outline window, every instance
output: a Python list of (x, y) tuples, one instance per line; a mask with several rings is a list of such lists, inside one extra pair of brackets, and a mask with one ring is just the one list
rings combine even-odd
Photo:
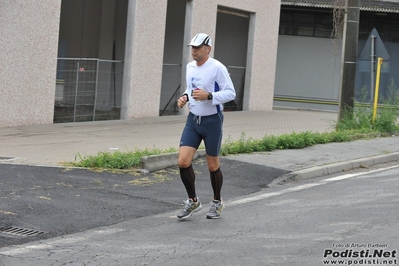
[(383, 13), (365, 12), (361, 12), (360, 17), (359, 35), (359, 39), (364, 40), (368, 38), (373, 28), (376, 28), (380, 36), (384, 42), (399, 42), (399, 14), (395, 13)]
[(332, 27), (332, 12), (322, 12), (318, 11), (294, 9), (281, 9), (280, 25), (279, 34), (282, 35), (290, 35), (299, 36), (318, 37), (327, 38), (331, 37)]
[[(333, 20), (332, 9), (318, 9), (304, 8), (282, 7), (281, 12), (279, 34), (282, 35), (305, 36), (309, 37), (332, 38)], [(379, 13), (367, 11), (361, 11), (360, 16), (359, 35), (359, 39), (363, 40), (367, 39), (373, 28), (376, 28), (384, 42), (399, 42), (399, 13)]]

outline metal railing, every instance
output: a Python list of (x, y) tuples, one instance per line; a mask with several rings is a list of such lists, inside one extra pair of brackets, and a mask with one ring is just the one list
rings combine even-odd
[(57, 65), (57, 74), (55, 98), (54, 123), (106, 120), (115, 120), (120, 119), (120, 113), (123, 73), (123, 61), (111, 60), (105, 60), (93, 58), (58, 58)]
[(177, 106), (176, 103), (177, 99), (180, 95), (181, 70), (181, 64), (175, 64), (163, 63), (162, 80), (161, 94), (160, 105), (160, 109), (159, 116), (168, 115), (174, 115), (178, 114)]

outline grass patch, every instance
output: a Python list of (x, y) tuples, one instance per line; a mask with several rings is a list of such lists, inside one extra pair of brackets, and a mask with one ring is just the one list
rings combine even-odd
[(101, 152), (95, 155), (90, 155), (82, 156), (79, 152), (78, 156), (79, 161), (70, 164), (77, 167), (92, 168), (115, 169), (127, 169), (136, 168), (140, 166), (141, 162), (141, 157), (168, 153), (177, 152), (177, 148), (170, 148), (165, 150), (157, 149), (158, 148), (149, 149), (135, 149), (131, 151), (121, 152), (122, 151), (106, 152)]
[(335, 142), (342, 142), (351, 141), (359, 138), (360, 134), (355, 134), (351, 131), (339, 131), (319, 133), (316, 133), (309, 131), (298, 133), (294, 132), (290, 134), (285, 134), (278, 136), (266, 136), (259, 140), (255, 140), (250, 138), (246, 139), (245, 137), (245, 133), (242, 133), (240, 139), (237, 141), (233, 141), (229, 138), (222, 146), (221, 151), (221, 155), (224, 156), (231, 154), (236, 154), (256, 152), (263, 152), (286, 149), (300, 149), (318, 144), (323, 144)]
[[(374, 134), (366, 134), (362, 131), (354, 130), (343, 130), (331, 132), (317, 133), (308, 131), (298, 133), (284, 134), (279, 136), (267, 135), (261, 139), (246, 138), (243, 132), (239, 140), (233, 141), (230, 137), (222, 144), (220, 156), (257, 152), (263, 152), (286, 149), (300, 149), (319, 144), (323, 144), (337, 142), (344, 142), (381, 136), (382, 134), (378, 132), (368, 132)], [(167, 150), (151, 149), (140, 150), (136, 149), (133, 151), (122, 152), (118, 151), (112, 152), (101, 152), (95, 155), (84, 156), (79, 155), (80, 161), (69, 164), (78, 167), (92, 168), (98, 171), (109, 169), (130, 169), (140, 167), (141, 161), (141, 157), (145, 156), (177, 152), (177, 149), (172, 148)]]

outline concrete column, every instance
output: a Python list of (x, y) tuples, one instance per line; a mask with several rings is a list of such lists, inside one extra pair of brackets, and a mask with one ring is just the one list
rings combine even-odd
[(244, 111), (248, 111), (250, 106), (250, 101), (251, 89), (252, 89), (251, 85), (252, 75), (253, 60), (254, 42), (255, 34), (256, 22), (255, 24), (256, 15), (253, 13), (250, 14), (249, 23), (248, 45), (246, 66), (245, 81), (243, 99), (243, 103), (242, 110)]
[(120, 119), (129, 119), (129, 113), (130, 95), (130, 91), (132, 78), (133, 72), (132, 74), (133, 62), (133, 49), (134, 29), (134, 25), (136, 9), (136, 0), (129, 0), (128, 6), (128, 10), (126, 32), (125, 58), (124, 59), (124, 71), (122, 92), (121, 99), (121, 110)]
[(163, 1), (143, 0), (137, 1), (129, 0), (125, 61), (125, 72), (122, 99), (121, 119), (128, 119), (136, 117), (159, 116), (162, 75), (162, 70), (164, 46), (167, 6), (167, 1)]
[[(185, 19), (184, 32), (182, 63), (181, 80), (180, 94), (181, 96), (184, 92), (186, 88), (186, 65), (192, 60), (191, 57), (191, 48), (186, 45), (191, 41), (192, 35), (192, 27), (193, 5), (193, 0), (187, 0), (186, 5)], [(179, 114), (183, 115), (188, 114), (188, 108), (183, 108), (179, 109)]]

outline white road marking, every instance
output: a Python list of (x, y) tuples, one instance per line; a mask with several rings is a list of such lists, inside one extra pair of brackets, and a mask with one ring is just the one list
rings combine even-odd
[(313, 183), (305, 184), (281, 190), (277, 192), (269, 192), (254, 196), (251, 196), (244, 198), (236, 200), (230, 201), (228, 205), (233, 206), (248, 203), (265, 199), (280, 195), (297, 191), (303, 190), (322, 185), (332, 182), (337, 181), (343, 180), (364, 175), (376, 172), (383, 171), (399, 167), (399, 166), (392, 166), (390, 167), (373, 170), (366, 172), (357, 173), (340, 175), (336, 177), (330, 178)]

